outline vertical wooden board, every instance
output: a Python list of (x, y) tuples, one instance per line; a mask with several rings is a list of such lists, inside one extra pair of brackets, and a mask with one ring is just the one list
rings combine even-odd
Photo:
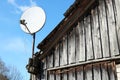
[(76, 72), (77, 76), (77, 80), (84, 80), (83, 67), (84, 66), (81, 66), (75, 70), (78, 72)]
[(76, 39), (75, 38), (76, 42), (75, 40), (76, 51), (76, 62), (86, 61), (85, 60), (85, 31), (84, 30), (83, 21), (77, 23), (79, 24), (76, 26), (76, 37), (75, 35)]
[(63, 65), (64, 61), (63, 63), (63, 42), (60, 42), (60, 66)]
[(52, 68), (53, 66), (53, 54), (52, 52), (49, 56), (48, 63), (49, 61), (49, 68)]
[(73, 29), (70, 33), (68, 37), (68, 50), (69, 62), (68, 60), (69, 64), (75, 63), (75, 29)]
[(114, 65), (114, 61), (110, 63), (108, 63), (108, 71), (110, 79), (111, 80), (116, 80), (115, 73), (115, 67), (117, 66)]
[(67, 63), (67, 36), (65, 36), (64, 38), (63, 36), (63, 41), (60, 47), (60, 56), (61, 54), (60, 59), (60, 65), (66, 65)]
[(100, 27), (98, 21), (98, 15), (97, 8), (98, 10), (97, 6), (95, 9), (91, 11), (92, 17), (91, 15), (92, 20), (91, 18), (91, 23), (92, 27), (91, 25), (92, 29), (93, 41), (93, 42), (94, 50), (93, 48), (94, 52), (95, 59), (102, 58), (101, 44), (100, 37)]
[(47, 70), (43, 71), (45, 72), (45, 76), (44, 74), (45, 77), (45, 80), (47, 80)]
[(102, 80), (109, 80), (109, 77), (107, 69), (107, 64), (106, 63), (102, 63), (101, 66), (101, 70), (102, 72), (101, 77), (102, 75)]
[(67, 73), (62, 73), (62, 79), (60, 80), (67, 80)]
[(94, 80), (102, 80), (101, 77), (100, 64), (95, 64), (94, 63), (93, 68)]
[(60, 75), (61, 74), (56, 74), (56, 79), (54, 80), (61, 80)]
[(120, 0), (113, 0), (114, 3), (113, 3), (115, 15), (116, 21), (117, 33), (118, 40), (119, 48), (120, 51)]
[(32, 76), (32, 80), (36, 80), (36, 77), (33, 73)]
[(87, 55), (87, 60), (90, 60), (94, 58), (93, 54), (93, 50), (92, 47), (93, 49), (92, 43), (91, 30), (90, 17), (90, 15), (88, 16), (84, 19), (85, 28), (86, 32), (85, 30), (86, 34), (86, 41)]
[(42, 60), (43, 64), (43, 69), (44, 69), (48, 68), (46, 66), (46, 58), (45, 58)]
[(109, 54), (110, 52), (109, 51), (109, 47), (108, 34), (107, 24), (106, 20), (107, 22), (106, 17), (105, 5), (104, 0), (99, 0), (99, 8), (98, 6), (99, 10), (99, 21), (101, 34), (102, 47), (103, 53), (103, 57), (109, 57), (110, 56)]
[(49, 74), (49, 80), (55, 80), (54, 77), (56, 75), (53, 74)]
[(118, 46), (117, 39), (116, 31), (115, 26), (115, 21), (113, 9), (112, 2), (112, 0), (105, 0), (106, 5), (107, 19), (108, 17), (107, 21), (108, 21), (109, 32), (110, 44), (111, 56), (114, 56), (119, 54)]
[(77, 24), (76, 29), (75, 40), (76, 52), (76, 62), (79, 62), (80, 58), (80, 56), (83, 56), (81, 55), (80, 54), (80, 23), (78, 21), (78, 26)]
[(63, 60), (64, 64), (62, 65), (67, 65), (67, 60), (68, 56), (67, 58), (68, 54), (67, 47), (68, 42), (67, 35), (66, 35), (63, 40)]
[(59, 66), (59, 45), (60, 44), (56, 45), (54, 54), (55, 58), (54, 60), (56, 61), (53, 63), (55, 63), (54, 66), (57, 67)]
[(75, 80), (76, 79), (75, 76), (75, 70), (74, 72), (72, 71), (71, 71), (67, 74), (69, 75), (68, 80)]
[(83, 21), (81, 21), (79, 26), (80, 28), (80, 35), (79, 33), (80, 37), (80, 52), (77, 54), (81, 55), (77, 57), (79, 57), (79, 61), (85, 61), (86, 53), (85, 49), (86, 51), (85, 44), (85, 26)]
[(85, 80), (93, 80), (92, 74), (93, 76), (92, 71), (92, 65), (89, 64), (84, 67), (85, 73)]

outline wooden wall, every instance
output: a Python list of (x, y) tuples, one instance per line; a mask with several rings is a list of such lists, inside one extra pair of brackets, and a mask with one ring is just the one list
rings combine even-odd
[(104, 59), (107, 58), (118, 56), (120, 56), (120, 0), (98, 0), (98, 3), (99, 5), (89, 11), (88, 15), (85, 15), (83, 19), (78, 22), (76, 26), (72, 26), (74, 27), (65, 35), (63, 37), (59, 42), (54, 48), (55, 49), (51, 50), (51, 54), (49, 55), (43, 60), (45, 64), (44, 67), (45, 80), (116, 80), (115, 71), (115, 63), (113, 62), (102, 63), (94, 64), (90, 64), (86, 65), (78, 66), (78, 68), (68, 69), (63, 70), (61, 69), (56, 71), (48, 72), (47, 69), (54, 68), (67, 65), (85, 62), (93, 60), (98, 60), (104, 58)]

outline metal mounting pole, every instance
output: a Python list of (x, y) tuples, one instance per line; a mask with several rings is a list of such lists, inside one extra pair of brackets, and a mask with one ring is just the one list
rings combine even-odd
[(35, 42), (35, 34), (36, 33), (32, 34), (33, 38), (32, 50), (32, 59), (34, 55), (34, 54)]

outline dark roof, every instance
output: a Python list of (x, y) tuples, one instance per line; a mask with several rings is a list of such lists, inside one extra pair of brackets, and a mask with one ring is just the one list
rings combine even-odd
[(91, 6), (96, 2), (94, 1), (98, 1), (96, 0), (77, 0), (73, 3), (74, 4), (70, 6), (68, 10), (64, 13), (65, 18), (61, 21), (51, 33), (40, 43), (38, 44), (37, 48), (41, 50), (42, 52), (43, 50), (43, 54), (39, 57), (41, 58), (45, 57), (49, 52), (60, 40), (70, 29), (73, 25), (75, 25), (78, 20), (80, 20), (80, 18), (84, 15), (86, 11), (88, 11)]

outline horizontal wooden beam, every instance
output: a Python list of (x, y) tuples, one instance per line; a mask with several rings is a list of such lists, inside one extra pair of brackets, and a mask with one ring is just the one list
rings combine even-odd
[(63, 69), (68, 68), (79, 66), (89, 64), (101, 62), (110, 61), (114, 61), (119, 62), (120, 58), (120, 56), (114, 56), (116, 57), (106, 58), (100, 59), (88, 61), (77, 63), (67, 65), (58, 67), (51, 68), (47, 69), (47, 71), (51, 71)]

